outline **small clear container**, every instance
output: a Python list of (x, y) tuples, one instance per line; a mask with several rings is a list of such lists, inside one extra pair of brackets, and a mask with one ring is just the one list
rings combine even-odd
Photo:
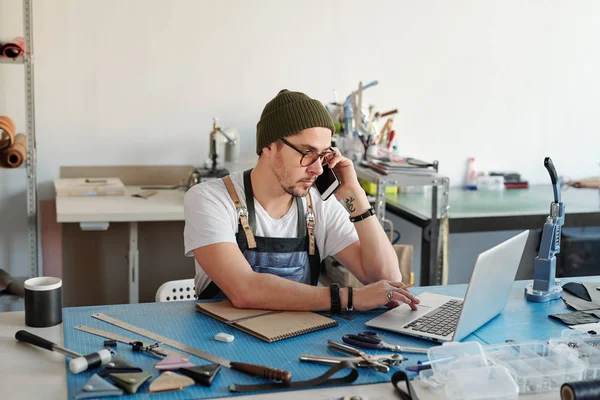
[(433, 374), (437, 377), (447, 377), (449, 371), (467, 368), (479, 368), (487, 366), (487, 364), (481, 344), (477, 342), (448, 342), (440, 346), (432, 347), (428, 350), (428, 356)]
[(582, 380), (586, 369), (584, 364), (577, 359), (555, 351), (547, 344), (543, 342), (527, 342), (521, 343), (484, 346), (485, 358), (493, 365), (498, 365), (506, 367), (513, 377), (519, 389), (520, 394), (540, 393), (551, 391), (558, 391), (563, 383)]
[(457, 400), (485, 400), (489, 399), (500, 400), (516, 400), (519, 396), (519, 389), (514, 379), (505, 367), (497, 365), (483, 368), (467, 368), (452, 370), (448, 372), (448, 381), (445, 388), (447, 398)]

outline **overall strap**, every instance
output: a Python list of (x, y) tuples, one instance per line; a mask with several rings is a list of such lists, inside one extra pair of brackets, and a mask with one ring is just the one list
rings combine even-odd
[(309, 191), (306, 197), (307, 201), (307, 205), (308, 211), (306, 215), (306, 220), (309, 239), (309, 255), (315, 255), (315, 241), (314, 236), (315, 216), (313, 212), (311, 196)]
[(306, 220), (303, 216), (305, 215), (303, 202), (301, 197), (296, 197), (296, 201), (298, 217), (297, 224), (297, 236), (299, 237), (303, 237), (306, 235), (307, 229)]
[[(239, 216), (239, 219), (247, 239), (248, 248), (256, 248), (256, 244), (254, 236), (248, 222), (248, 211), (245, 207), (241, 207), (241, 204), (238, 197), (230, 176), (227, 176), (222, 179), (224, 182), (228, 192), (230, 196), (233, 201)], [(250, 199), (253, 201), (253, 198)]]
[(254, 199), (250, 174), (252, 170), (251, 169), (244, 171), (243, 178), (244, 176), (244, 188), (246, 200), (246, 204), (248, 211), (248, 222), (252, 232), (256, 232), (256, 225), (255, 210)]

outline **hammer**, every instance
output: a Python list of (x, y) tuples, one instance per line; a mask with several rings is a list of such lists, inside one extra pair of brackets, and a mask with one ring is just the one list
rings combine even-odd
[(111, 360), (112, 356), (111, 350), (103, 349), (96, 352), (85, 355), (69, 350), (38, 336), (24, 330), (20, 330), (16, 332), (15, 337), (17, 340), (25, 342), (44, 349), (57, 352), (72, 358), (69, 362), (69, 368), (72, 373), (75, 374), (106, 364)]

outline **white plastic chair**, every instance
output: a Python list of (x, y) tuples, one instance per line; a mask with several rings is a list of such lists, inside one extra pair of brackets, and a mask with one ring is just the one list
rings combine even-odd
[(155, 302), (182, 301), (196, 299), (196, 295), (194, 283), (194, 279), (184, 279), (182, 280), (176, 280), (163, 283), (157, 290), (155, 297)]

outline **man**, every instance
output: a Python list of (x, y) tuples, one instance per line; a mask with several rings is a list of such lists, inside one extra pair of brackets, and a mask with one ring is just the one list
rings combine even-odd
[[(199, 298), (229, 298), (236, 307), (285, 310), (330, 310), (337, 312), (342, 309), (369, 310), (385, 304), (391, 307), (403, 301), (415, 309), (419, 301), (403, 288), (396, 254), (357, 179), (352, 162), (331, 146), (331, 137), (335, 129), (331, 116), (320, 102), (302, 93), (282, 90), (265, 107), (257, 126), (257, 146), (258, 162), (252, 170), (233, 173), (227, 178), (211, 180), (194, 186), (184, 195), (185, 223), (184, 235), (186, 256), (195, 256), (196, 266), (195, 286)], [(359, 288), (317, 287), (321, 260), (331, 255), (367, 286)], [(333, 169), (342, 183), (333, 197), (324, 202), (312, 184), (322, 172), (324, 164)]]

